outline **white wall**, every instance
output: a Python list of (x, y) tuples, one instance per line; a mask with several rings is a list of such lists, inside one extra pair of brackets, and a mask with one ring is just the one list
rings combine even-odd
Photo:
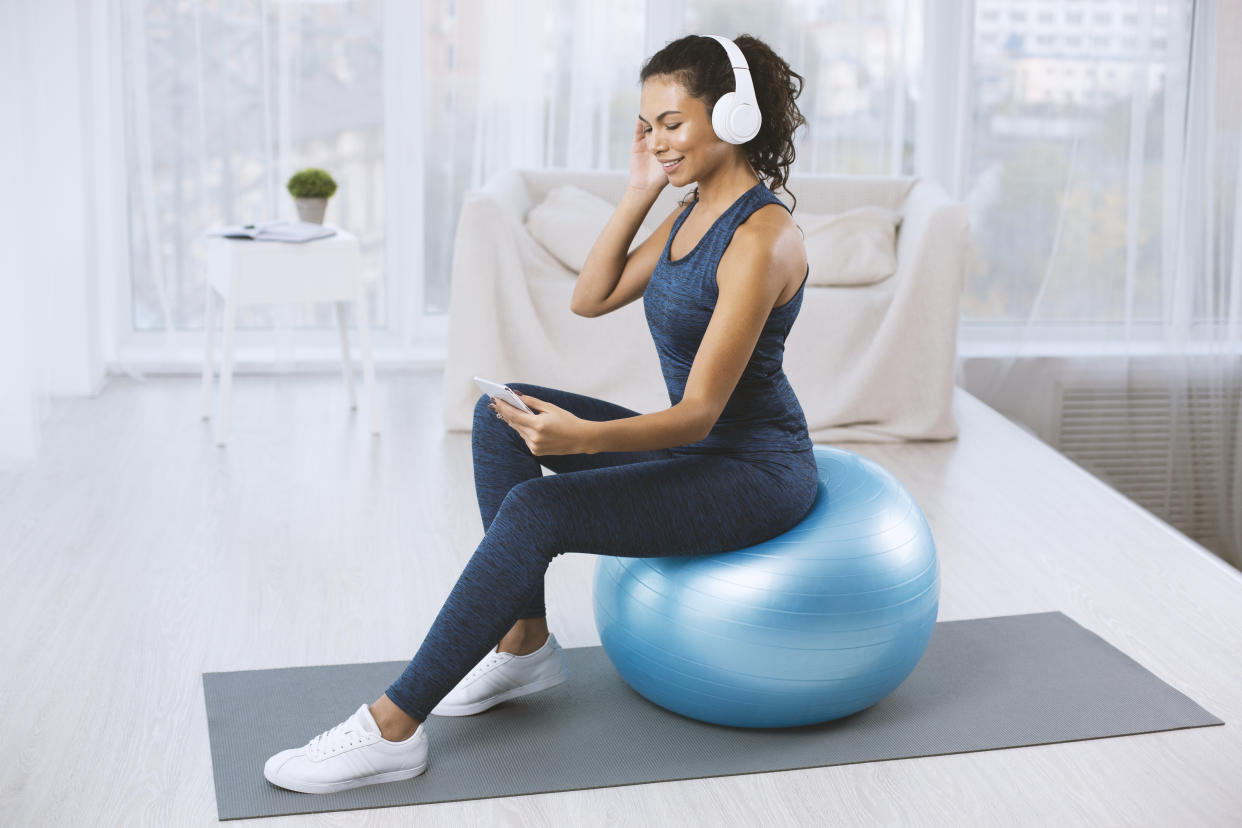
[(0, 159), (4, 159), (7, 170), (8, 193), (0, 199), (0, 468), (34, 460), (38, 447), (38, 409), (34, 395), (35, 379), (32, 368), (27, 281), (25, 211), (22, 201), (27, 190), (25, 132), (21, 126), (26, 111), (19, 104), (25, 99), (21, 77), (24, 55), (17, 17), (19, 12), (17, 0), (0, 0), (0, 112), (6, 113), (5, 126), (0, 131)]
[(118, 58), (110, 32), (119, 28), (119, 0), (0, 0), (0, 111), (5, 114), (4, 129), (0, 130), (0, 156), (5, 162), (7, 184), (0, 207), (0, 467), (28, 462), (38, 455), (40, 420), (46, 416), (49, 395), (96, 395), (104, 386), (106, 358), (113, 348), (116, 276), (126, 264), (124, 171)]
[(6, 34), (16, 66), (17, 88), (7, 90), (4, 111), (14, 112), (12, 140), (22, 161), (17, 197), (7, 208), (21, 213), (5, 238), (5, 246), (18, 249), (16, 271), (9, 280), (24, 281), (37, 309), (27, 321), (31, 337), (46, 363), (48, 391), (56, 395), (87, 395), (99, 392), (104, 380), (104, 358), (100, 306), (103, 290), (100, 226), (97, 220), (99, 184), (112, 171), (99, 169), (97, 155), (106, 131), (98, 127), (112, 102), (98, 98), (99, 86), (107, 87), (108, 78), (98, 73), (99, 41), (112, 4), (70, 0), (42, 0), (38, 3), (3, 0)]

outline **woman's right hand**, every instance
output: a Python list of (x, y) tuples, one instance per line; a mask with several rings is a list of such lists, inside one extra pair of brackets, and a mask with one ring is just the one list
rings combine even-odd
[(642, 120), (636, 118), (636, 123), (630, 161), (630, 176), (629, 187), (633, 189), (659, 191), (669, 183), (668, 177), (655, 155), (648, 149), (644, 131), (646, 126)]

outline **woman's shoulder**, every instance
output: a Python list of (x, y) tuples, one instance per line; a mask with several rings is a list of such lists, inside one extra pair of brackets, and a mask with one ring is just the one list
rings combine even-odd
[(778, 245), (791, 236), (797, 239), (800, 245), (802, 241), (802, 232), (792, 215), (782, 202), (773, 201), (756, 208), (738, 227), (734, 237), (745, 239), (751, 243)]
[(802, 273), (806, 266), (807, 259), (802, 232), (789, 211), (782, 203), (771, 202), (758, 207), (737, 227), (732, 241), (753, 251), (764, 250), (775, 265)]

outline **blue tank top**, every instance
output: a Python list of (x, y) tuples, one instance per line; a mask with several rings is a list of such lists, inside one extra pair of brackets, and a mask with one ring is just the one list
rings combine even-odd
[[(671, 405), (676, 405), (683, 397), (690, 369), (715, 307), (718, 295), (715, 271), (737, 227), (757, 209), (772, 202), (787, 208), (761, 181), (747, 191), (716, 219), (693, 250), (678, 260), (671, 260), (671, 241), (696, 203), (692, 203), (676, 218), (663, 251), (643, 294), (645, 314), (659, 358)], [(708, 436), (701, 441), (670, 449), (673, 454), (700, 453), (746, 455), (813, 451), (804, 412), (782, 368), (785, 340), (799, 312), (806, 283), (806, 276), (793, 299), (771, 310), (749, 362), (721, 414)]]

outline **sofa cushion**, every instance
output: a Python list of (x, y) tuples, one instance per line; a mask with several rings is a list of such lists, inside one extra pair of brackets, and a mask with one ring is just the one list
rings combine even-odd
[(805, 235), (805, 244), (810, 270), (807, 285), (830, 286), (855, 286), (872, 284), (891, 276), (896, 270), (896, 231), (902, 216), (898, 211), (878, 206), (868, 205), (833, 214), (799, 214), (798, 221)]
[[(616, 205), (596, 195), (573, 185), (551, 187), (546, 198), (527, 213), (525, 227), (532, 237), (564, 266), (575, 273), (580, 272), (591, 249), (616, 209)], [(656, 228), (643, 223), (629, 246), (630, 251), (641, 244)]]

